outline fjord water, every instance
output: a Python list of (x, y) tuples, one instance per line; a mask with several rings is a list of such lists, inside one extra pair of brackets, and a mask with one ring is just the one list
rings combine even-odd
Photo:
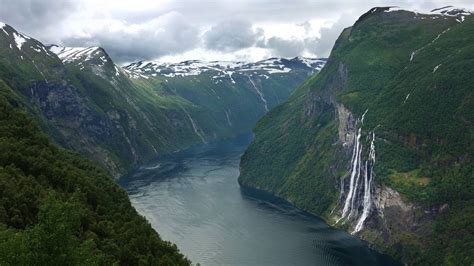
[(206, 144), (158, 158), (156, 162), (140, 168), (123, 180), (122, 185), (127, 191), (135, 208), (147, 218), (163, 239), (176, 243), (179, 249), (191, 260), (202, 265), (399, 265), (388, 257), (370, 250), (365, 244), (344, 231), (332, 229), (321, 220), (295, 208), (283, 201), (265, 194), (240, 188), (237, 182), (240, 157), (251, 140), (251, 136), (247, 135), (230, 140)]

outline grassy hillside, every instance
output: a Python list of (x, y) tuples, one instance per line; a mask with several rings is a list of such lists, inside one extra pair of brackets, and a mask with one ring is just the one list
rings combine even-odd
[[(469, 224), (474, 216), (473, 167), (474, 105), (472, 89), (474, 78), (469, 73), (474, 66), (474, 17), (418, 14), (406, 11), (385, 12), (386, 8), (378, 8), (367, 12), (351, 27), (342, 32), (324, 69), (301, 86), (286, 103), (272, 111), (261, 120), (255, 129), (255, 139), (242, 159), (240, 182), (245, 185), (263, 188), (288, 199), (296, 205), (324, 217), (331, 222), (335, 222), (344, 195), (339, 195), (340, 180), (347, 176), (351, 159), (351, 138), (343, 139), (357, 128), (362, 127), (362, 146), (368, 148), (367, 136), (369, 132), (376, 132), (375, 190), (391, 187), (396, 190), (407, 204), (413, 204), (413, 216), (407, 220), (396, 212), (393, 216), (380, 216), (380, 210), (373, 209), (365, 228), (359, 235), (373, 244), (380, 250), (411, 264), (441, 263), (446, 264), (471, 264), (474, 259), (470, 253), (474, 248), (474, 232)], [(344, 127), (343, 106), (350, 112), (347, 135), (338, 134)], [(354, 123), (367, 110), (364, 122)], [(354, 224), (342, 224), (349, 230)]]
[(110, 265), (114, 264), (129, 265), (186, 265), (190, 264), (178, 251), (176, 246), (162, 240), (143, 217), (139, 216), (131, 205), (125, 192), (100, 168), (76, 154), (62, 149), (51, 143), (48, 138), (26, 114), (19, 96), (2, 80), (0, 81), (0, 260), (2, 265)]

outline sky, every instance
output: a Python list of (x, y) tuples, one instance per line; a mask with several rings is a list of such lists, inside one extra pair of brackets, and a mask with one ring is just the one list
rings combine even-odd
[(405, 9), (427, 12), (432, 9), (449, 5), (474, 10), (474, 0), (430, 0), (396, 0), (392, 1), (374, 0), (130, 0), (0, 0), (0, 21), (9, 24), (18, 30), (47, 44), (81, 47), (92, 46), (101, 46), (107, 51), (114, 61), (120, 64), (144, 60), (148, 61), (175, 62), (187, 60), (197, 60), (256, 61), (272, 57), (327, 57), (336, 39), (344, 28), (352, 25), (360, 15), (377, 6), (398, 6)]

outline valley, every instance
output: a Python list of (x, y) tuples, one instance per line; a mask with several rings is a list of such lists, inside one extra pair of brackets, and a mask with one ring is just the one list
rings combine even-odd
[(295, 208), (288, 203), (261, 192), (241, 188), (237, 182), (240, 157), (252, 138), (251, 134), (245, 134), (236, 138), (200, 145), (175, 153), (158, 157), (155, 162), (142, 166), (129, 176), (122, 179), (121, 184), (127, 191), (133, 205), (137, 211), (146, 217), (163, 238), (177, 244), (181, 251), (195, 263), (206, 265), (347, 265), (400, 265), (388, 257), (369, 249), (366, 244), (342, 230), (335, 230), (318, 218)]
[[(291, 7), (306, 5), (294, 2), (277, 20), (258, 18), (251, 12), (278, 13), (276, 10), (246, 8), (228, 21), (219, 14), (211, 24), (184, 11), (144, 11), (138, 16), (140, 5), (96, 18), (97, 14), (72, 16), (88, 22), (94, 16), (94, 25), (66, 24), (34, 31), (42, 39), (60, 41), (49, 45), (22, 31), (42, 19), (12, 25), (0, 22), (0, 265), (404, 265), (472, 265), (474, 261), (474, 170), (474, 91), (474, 12), (449, 5), (419, 12), (393, 6), (368, 8), (350, 20), (361, 7), (343, 8), (336, 21), (331, 13), (308, 16), (304, 8), (293, 14)], [(86, 7), (92, 9), (100, 4), (83, 3), (70, 13)], [(31, 10), (46, 3), (25, 3)], [(0, 18), (17, 19), (0, 10)], [(221, 4), (212, 8), (239, 7)], [(289, 25), (278, 21), (291, 18)], [(126, 1), (109, 8), (121, 7)]]

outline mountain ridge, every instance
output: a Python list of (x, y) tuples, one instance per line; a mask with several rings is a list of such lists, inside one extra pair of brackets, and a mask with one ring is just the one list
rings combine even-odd
[[(320, 216), (332, 225), (346, 230), (367, 241), (378, 250), (409, 264), (469, 264), (473, 259), (469, 252), (474, 246), (474, 233), (465, 221), (473, 217), (472, 168), (472, 116), (473, 104), (470, 86), (473, 82), (467, 70), (472, 68), (472, 26), (474, 22), (471, 15), (461, 18), (465, 13), (446, 16), (432, 15), (416, 15), (412, 12), (402, 11), (384, 12), (390, 8), (373, 8), (361, 16), (353, 26), (345, 29), (338, 38), (326, 65), (321, 72), (313, 76), (294, 92), (287, 102), (272, 110), (259, 121), (254, 131), (255, 138), (242, 158), (239, 181), (242, 185), (263, 189), (288, 200), (298, 207)], [(462, 239), (459, 243), (452, 234)]]
[(241, 73), (204, 72), (193, 75), (171, 77), (146, 75), (120, 67), (114, 62), (103, 48), (95, 47), (71, 48), (44, 44), (19, 32), (5, 24), (0, 32), (0, 77), (20, 94), (25, 106), (38, 120), (40, 124), (58, 144), (77, 151), (100, 163), (117, 178), (137, 166), (158, 155), (216, 139), (226, 138), (249, 131), (257, 119), (267, 111), (287, 98), (294, 88), (308, 76), (324, 64), (324, 60), (319, 60), (314, 69), (302, 63), (296, 62), (290, 71), (284, 70), (279, 73), (260, 75), (253, 73)]

